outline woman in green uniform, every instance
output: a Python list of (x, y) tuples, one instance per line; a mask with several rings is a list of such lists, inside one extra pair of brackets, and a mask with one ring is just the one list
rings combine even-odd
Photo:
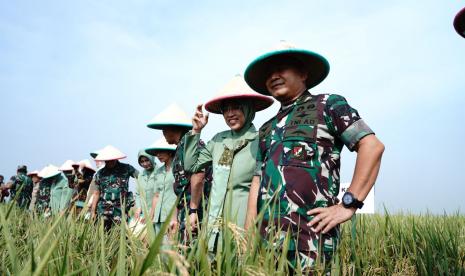
[[(152, 199), (154, 195), (155, 191), (156, 164), (153, 156), (148, 154), (145, 150), (140, 150), (138, 156), (138, 161), (139, 165), (144, 169), (139, 175), (137, 179), (137, 183), (135, 195), (135, 200), (136, 208), (134, 217), (137, 221), (141, 218), (141, 214), (144, 214), (150, 210), (152, 205)], [(143, 216), (146, 217), (146, 215)]]
[(68, 181), (67, 177), (60, 171), (58, 167), (52, 165), (48, 165), (43, 171), (42, 170), (40, 175), (43, 179), (49, 186), (50, 191), (49, 208), (52, 214), (57, 214), (67, 208), (71, 199), (73, 190), (69, 188)]
[(169, 221), (169, 230), (171, 234), (175, 233), (178, 225), (176, 210), (170, 218), (169, 215), (171, 210), (175, 205), (177, 197), (173, 189), (174, 179), (172, 171), (172, 162), (176, 148), (176, 145), (168, 144), (164, 138), (162, 138), (146, 149), (146, 152), (152, 155), (155, 155), (163, 165), (155, 171), (155, 192), (152, 200), (152, 204), (150, 213), (153, 220), (154, 227), (156, 233), (160, 232), (161, 226), (167, 221)]
[(193, 129), (185, 136), (184, 163), (184, 169), (194, 173), (211, 164), (213, 168), (213, 182), (210, 194), (208, 213), (208, 224), (213, 232), (209, 242), (209, 249), (213, 250), (219, 231), (219, 227), (213, 227), (221, 219), (229, 221), (243, 228), (245, 223), (248, 195), (256, 164), (255, 160), (258, 144), (258, 133), (252, 122), (256, 112), (267, 108), (274, 103), (272, 99), (254, 92), (248, 87), (241, 76), (237, 75), (220, 91), (219, 95), (205, 104), (205, 109), (210, 112), (223, 115), (224, 120), (230, 129), (216, 134), (207, 144), (205, 148), (196, 147), (202, 130), (208, 122), (208, 116), (203, 114), (201, 105), (199, 105), (193, 118)]
[[(185, 112), (175, 104), (172, 104), (165, 109), (153, 118), (147, 126), (150, 128), (162, 130), (167, 143), (177, 145), (172, 163), (172, 170), (174, 178), (174, 192), (180, 199), (177, 207), (180, 237), (183, 242), (187, 240), (187, 224), (193, 233), (198, 226), (198, 222), (202, 216), (202, 198), (207, 196), (209, 185), (209, 175), (208, 170), (204, 170), (208, 173), (201, 171), (194, 174), (185, 172), (184, 167), (182, 138), (192, 127), (191, 121)], [(199, 146), (204, 146), (203, 141), (199, 141)]]

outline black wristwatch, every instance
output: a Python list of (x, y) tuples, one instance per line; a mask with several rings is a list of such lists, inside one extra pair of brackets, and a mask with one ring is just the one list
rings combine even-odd
[(363, 207), (364, 203), (356, 198), (354, 196), (351, 192), (347, 192), (343, 195), (342, 200), (342, 205), (346, 208), (357, 208), (359, 209)]
[(199, 212), (198, 208), (189, 208), (189, 213), (188, 211), (189, 215), (196, 213), (194, 214), (198, 214), (198, 210)]

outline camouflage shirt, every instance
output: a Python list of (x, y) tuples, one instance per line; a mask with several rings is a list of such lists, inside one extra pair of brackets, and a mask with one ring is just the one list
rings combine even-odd
[(10, 180), (13, 184), (11, 189), (10, 190), (10, 198), (13, 199), (15, 198), (17, 193), (19, 192), (19, 194), (16, 199), (18, 205), (22, 208), (28, 208), (31, 200), (33, 185), (32, 181), (30, 177), (23, 173), (19, 173), (15, 176), (13, 176)]
[(51, 184), (51, 179), (42, 179), (39, 183), (39, 189), (37, 195), (36, 207), (34, 208), (39, 212), (45, 212), (50, 206), (51, 187), (52, 183)]
[[(175, 155), (172, 162), (172, 167), (173, 175), (175, 180), (173, 186), (175, 194), (179, 197), (181, 197), (178, 207), (178, 209), (183, 209), (189, 206), (191, 195), (190, 178), (193, 173), (186, 172), (183, 167), (184, 161), (185, 135), (181, 140), (177, 146), (176, 150)], [(204, 197), (208, 197), (209, 192), (212, 178), (212, 171), (211, 166), (205, 170), (204, 191)], [(205, 143), (200, 139), (198, 147), (205, 147)]]
[(131, 192), (129, 192), (129, 178), (132, 177), (137, 178), (138, 172), (132, 165), (122, 163), (118, 161), (114, 168), (108, 168), (104, 167), (95, 174), (95, 183), (100, 193), (98, 204), (98, 214), (104, 218), (102, 219), (119, 222), (121, 219), (123, 209), (121, 205), (122, 202), (126, 202), (125, 211), (126, 209), (126, 214), (134, 204), (134, 199)]
[[(293, 104), (281, 108), (277, 115), (263, 125), (259, 131), (259, 151), (257, 155), (257, 167), (256, 174), (261, 176), (260, 190), (258, 204), (260, 210), (264, 210), (264, 222), (261, 228), (262, 235), (266, 235), (273, 231), (285, 231), (290, 230), (292, 237), (290, 250), (308, 251), (316, 255), (317, 250), (322, 246), (325, 253), (334, 250), (339, 236), (339, 228), (335, 227), (321, 238), (306, 224), (313, 218), (305, 213), (309, 210), (318, 207), (327, 207), (337, 204), (340, 180), (340, 154), (345, 144), (352, 152), (359, 140), (373, 132), (363, 121), (356, 110), (352, 108), (342, 96), (331, 94), (312, 95), (308, 92), (304, 92)], [(282, 228), (276, 229), (279, 224)], [(276, 207), (271, 209), (275, 203)]]
[(92, 181), (94, 175), (94, 171), (86, 169), (83, 169), (83, 172), (76, 172), (74, 181), (73, 186), (69, 187), (73, 189), (73, 199), (74, 201), (78, 201), (85, 202), (87, 197), (87, 193), (90, 185)]

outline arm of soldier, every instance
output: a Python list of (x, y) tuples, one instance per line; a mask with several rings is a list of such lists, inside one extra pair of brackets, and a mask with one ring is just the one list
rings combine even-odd
[(245, 225), (245, 229), (246, 231), (253, 225), (255, 220), (257, 216), (257, 202), (260, 184), (260, 176), (255, 175), (252, 180), (251, 186), (248, 199), (247, 210)]
[(91, 210), (91, 214), (92, 218), (95, 218), (96, 213), (96, 209), (99, 199), (100, 193), (100, 189), (99, 191), (98, 189), (94, 191), (92, 197), (93, 197), (92, 201)]
[(183, 166), (186, 171), (193, 172), (197, 172), (201, 170), (207, 166), (211, 162), (212, 158), (211, 153), (211, 145), (206, 147), (199, 147), (200, 134), (208, 122), (208, 113), (203, 115), (202, 108), (203, 104), (197, 105), (196, 111), (192, 120), (193, 125), (192, 130), (185, 135), (183, 139), (185, 139), (184, 147), (183, 152), (183, 157), (184, 161)]
[(0, 190), (7, 190), (13, 188), (13, 187), (15, 184), (14, 182), (10, 180), (11, 181), (9, 181), (5, 184), (0, 187)]
[(169, 227), (168, 232), (171, 239), (175, 238), (175, 236), (178, 230), (179, 223), (178, 222), (178, 218), (177, 209), (178, 208), (174, 207), (175, 209), (170, 219)]
[[(191, 187), (191, 199), (189, 204), (189, 208), (192, 209), (198, 209), (203, 207), (201, 205), (200, 207), (200, 202), (202, 195), (202, 194), (204, 187), (204, 183), (205, 173), (203, 172), (198, 172), (200, 173), (193, 174), (190, 179)], [(198, 223), (198, 215), (197, 213), (193, 213), (189, 215), (189, 223), (191, 227), (191, 229), (195, 229), (197, 227)]]
[(156, 192), (153, 197), (152, 200), (152, 206), (150, 210), (150, 220), (153, 221), (154, 217), (155, 209), (159, 199), (159, 192)]
[(142, 188), (140, 184), (139, 183), (139, 178), (136, 178), (136, 182), (135, 197), (135, 205), (136, 209), (134, 214), (134, 218), (137, 220), (139, 220), (141, 212), (142, 212), (141, 197), (141, 190)]
[(130, 176), (131, 176), (135, 179), (137, 179), (139, 175), (139, 171), (136, 169), (131, 165), (129, 165), (130, 167)]
[(183, 166), (186, 171), (193, 172), (198, 172), (210, 165), (212, 161), (212, 152), (214, 144), (213, 139), (207, 143), (206, 147), (199, 146), (200, 137), (200, 133), (195, 133), (192, 131), (186, 134), (183, 138), (185, 140), (183, 152), (183, 157), (184, 161)]
[[(358, 200), (363, 201), (366, 197), (373, 186), (377, 177), (380, 167), (382, 155), (384, 151), (384, 145), (379, 141), (375, 135), (371, 134), (361, 139), (356, 146), (357, 156), (353, 178), (351, 184), (348, 189)], [(314, 231), (319, 232), (326, 233), (333, 227), (350, 219), (356, 210), (353, 208), (344, 208), (341, 203), (327, 208), (316, 208), (311, 210), (306, 214), (316, 216), (307, 224), (312, 227), (316, 226)]]

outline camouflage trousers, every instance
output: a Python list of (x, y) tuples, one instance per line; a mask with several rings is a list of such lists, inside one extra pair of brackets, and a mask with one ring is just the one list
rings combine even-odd
[(265, 243), (275, 248), (283, 248), (287, 236), (289, 239), (287, 258), (289, 263), (289, 270), (292, 272), (296, 270), (306, 275), (313, 275), (316, 271), (318, 276), (331, 267), (332, 258), (338, 247), (340, 238), (339, 225), (334, 228), (327, 234), (315, 233), (312, 229), (307, 226), (306, 222), (298, 221), (298, 223), (289, 224), (283, 223), (279, 226), (275, 225), (284, 221), (280, 220), (275, 224), (270, 224), (262, 223), (261, 233)]
[(117, 205), (114, 205), (109, 202), (99, 202), (97, 211), (100, 218), (103, 220), (104, 224), (106, 230), (109, 230), (111, 228), (116, 224), (120, 224), (122, 219), (122, 210), (121, 206)]
[(330, 273), (332, 254), (328, 252), (322, 253), (321, 257), (318, 265), (316, 261), (317, 259), (317, 255), (315, 252), (301, 251), (288, 251), (287, 255), (289, 272), (290, 275), (294, 275), (298, 272), (304, 275), (331, 275)]

